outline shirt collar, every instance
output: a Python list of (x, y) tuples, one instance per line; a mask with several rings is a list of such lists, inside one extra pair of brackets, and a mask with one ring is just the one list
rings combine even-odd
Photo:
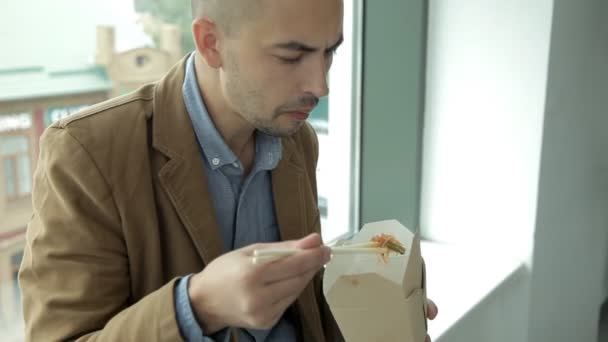
[[(206, 161), (213, 171), (223, 166), (236, 163), (238, 159), (232, 151), (227, 145), (223, 138), (217, 130), (209, 114), (204, 102), (199, 88), (195, 70), (195, 53), (191, 53), (186, 64), (185, 78), (182, 89), (184, 101), (188, 112), (191, 118), (196, 135)], [(254, 169), (271, 170), (277, 166), (281, 158), (281, 139), (277, 137), (272, 136), (256, 131), (256, 153)]]

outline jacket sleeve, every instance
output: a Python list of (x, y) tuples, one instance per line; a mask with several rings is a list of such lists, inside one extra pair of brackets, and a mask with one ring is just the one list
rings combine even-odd
[(174, 299), (175, 279), (133, 304), (130, 295), (130, 278), (126, 248), (122, 232), (121, 221), (112, 196), (112, 190), (87, 150), (64, 128), (50, 127), (43, 137), (38, 165), (34, 177), (33, 202), (34, 214), (28, 226), (24, 256), (19, 274), (27, 341), (172, 341), (181, 340), (176, 318)]

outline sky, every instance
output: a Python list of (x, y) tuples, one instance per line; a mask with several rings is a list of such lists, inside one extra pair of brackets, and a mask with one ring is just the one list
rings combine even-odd
[(94, 61), (96, 25), (113, 25), (116, 29), (116, 42), (117, 52), (152, 44), (151, 39), (146, 35), (138, 24), (132, 1), (124, 0), (0, 0), (0, 70), (20, 67), (43, 66), (51, 70), (91, 65)]

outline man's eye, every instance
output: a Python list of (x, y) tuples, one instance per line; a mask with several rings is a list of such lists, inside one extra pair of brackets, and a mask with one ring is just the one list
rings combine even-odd
[(302, 57), (291, 58), (281, 57), (277, 57), (282, 63), (287, 64), (295, 64), (301, 61)]

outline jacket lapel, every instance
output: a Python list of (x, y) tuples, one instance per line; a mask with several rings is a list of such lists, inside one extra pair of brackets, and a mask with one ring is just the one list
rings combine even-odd
[(181, 90), (185, 74), (185, 58), (175, 67), (158, 83), (155, 91), (153, 115), (153, 147), (169, 158), (159, 171), (160, 182), (171, 201), (181, 221), (187, 230), (196, 248), (204, 263), (208, 264), (214, 259), (225, 252), (223, 243), (215, 215), (215, 210), (210, 198), (206, 176), (198, 143), (196, 139), (191, 121), (184, 104)]
[[(307, 174), (292, 138), (284, 138), (282, 142), (283, 146), (283, 153), (281, 161), (272, 173), (272, 184), (275, 210), (282, 240), (300, 239), (309, 233), (314, 222), (308, 222), (307, 211), (313, 209), (307, 207), (306, 197), (312, 194), (307, 194), (305, 189), (310, 189)], [(320, 313), (318, 307), (313, 282), (311, 282), (301, 294), (296, 303), (297, 312), (302, 325), (302, 330), (304, 341), (323, 341)]]
[(300, 164), (297, 154), (294, 153), (295, 145), (291, 138), (282, 138), (282, 144), (283, 148), (281, 160), (277, 166), (272, 172), (272, 187), (275, 206), (275, 210), (282, 240), (288, 240), (299, 239), (306, 235), (307, 230), (306, 209), (303, 187), (306, 180), (306, 174), (304, 169)]

